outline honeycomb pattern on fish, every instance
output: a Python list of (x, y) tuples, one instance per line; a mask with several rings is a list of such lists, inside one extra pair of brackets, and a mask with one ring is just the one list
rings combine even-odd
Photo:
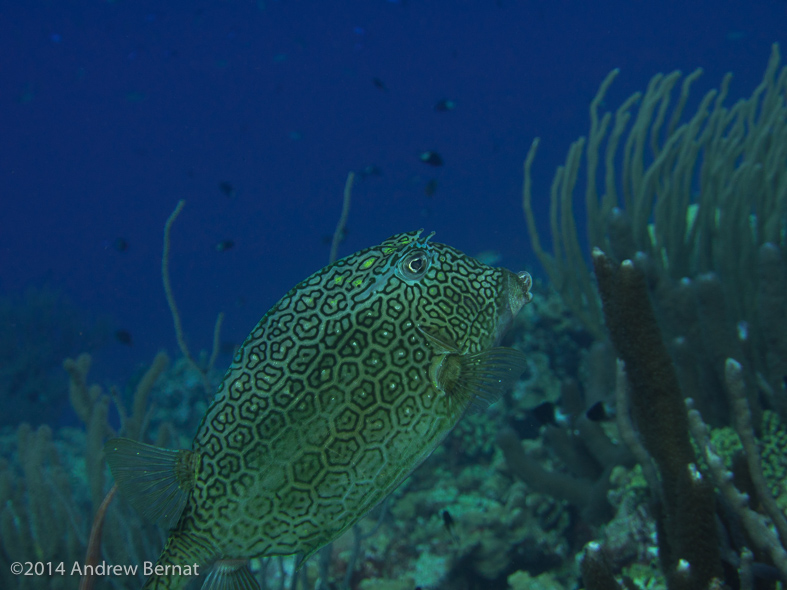
[(195, 437), (193, 448), (199, 455), (195, 486), (159, 564), (296, 553), (311, 554), (346, 530), (394, 489), (430, 453), (455, 424), (464, 408), (457, 409), (435, 379), (436, 362), (447, 354), (440, 342), (464, 355), (478, 353), (492, 347), (524, 301), (511, 302), (511, 290), (522, 289), (521, 278), (504, 269), (491, 268), (446, 245), (430, 242), (417, 232), (398, 235), (330, 265), (294, 287), (261, 320), (238, 351)]

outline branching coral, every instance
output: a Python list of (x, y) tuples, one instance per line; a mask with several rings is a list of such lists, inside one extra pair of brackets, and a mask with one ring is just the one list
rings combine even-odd
[(713, 415), (713, 401), (723, 383), (724, 359), (730, 356), (740, 359), (747, 371), (747, 395), (756, 419), (759, 413), (753, 376), (756, 371), (768, 401), (786, 418), (784, 404), (778, 399), (787, 362), (787, 293), (784, 287), (787, 268), (785, 233), (787, 219), (787, 68), (781, 67), (778, 46), (774, 45), (763, 79), (751, 96), (728, 107), (724, 105), (732, 75), (725, 76), (719, 89), (706, 92), (695, 112), (682, 122), (690, 91), (701, 69), (682, 79), (680, 72), (655, 76), (644, 93), (635, 93), (614, 112), (601, 112), (604, 98), (618, 72), (610, 72), (590, 105), (590, 133), (572, 144), (565, 164), (557, 170), (551, 192), (552, 253), (542, 247), (532, 206), (532, 167), (539, 140), (535, 141), (526, 159), (523, 203), (533, 247), (558, 290), (583, 324), (598, 338), (605, 338), (600, 305), (590, 274), (578, 270), (586, 265), (573, 214), (576, 186), (584, 160), (585, 177), (584, 202), (590, 248), (599, 247), (617, 260), (632, 259), (640, 252), (662, 329), (676, 356), (682, 385), (715, 424), (727, 418), (723, 413)]
[[(785, 423), (787, 411), (784, 394), (787, 359), (787, 69), (780, 64), (779, 48), (775, 44), (762, 81), (749, 98), (725, 106), (732, 75), (725, 76), (719, 89), (706, 92), (695, 112), (686, 114), (690, 91), (701, 70), (682, 79), (680, 72), (655, 76), (644, 93), (633, 94), (614, 112), (603, 112), (602, 103), (618, 71), (605, 78), (590, 106), (590, 133), (572, 144), (564, 166), (558, 168), (551, 190), (551, 253), (542, 246), (532, 205), (532, 169), (539, 140), (534, 141), (525, 161), (523, 204), (534, 250), (568, 306), (598, 339), (606, 340), (605, 322), (617, 351), (626, 363), (618, 410), (622, 436), (632, 448), (660, 502), (658, 511), (660, 560), (671, 587), (701, 587), (721, 583), (720, 551), (710, 479), (721, 489), (727, 475), (710, 472), (702, 477), (688, 437), (681, 397), (691, 397), (708, 422), (718, 427), (741, 415), (740, 403), (746, 403), (750, 423), (736, 426), (748, 434), (747, 456), (759, 466), (762, 456), (751, 450), (773, 409)], [(581, 272), (588, 249), (581, 246), (573, 211), (577, 180), (585, 176), (584, 203), (589, 244), (610, 254), (595, 257), (600, 299), (589, 273)], [(728, 357), (740, 361), (735, 380), (736, 402), (720, 403), (725, 384), (730, 385)], [(757, 468), (736, 465), (736, 475), (757, 480)], [(742, 502), (727, 500), (742, 515)], [(740, 564), (752, 562), (740, 549)], [(751, 580), (751, 570), (742, 572), (741, 581)]]
[[(725, 366), (727, 391), (736, 416), (736, 429), (741, 439), (750, 477), (756, 494), (756, 499), (763, 508), (765, 514), (754, 511), (748, 495), (738, 490), (733, 481), (733, 473), (727, 470), (722, 459), (710, 441), (708, 430), (697, 410), (693, 408), (690, 399), (688, 414), (694, 439), (703, 452), (709, 473), (727, 503), (741, 522), (753, 547), (767, 553), (786, 581), (787, 579), (787, 551), (784, 546), (787, 539), (787, 518), (771, 493), (762, 468), (762, 463), (748, 405), (746, 400), (741, 365), (733, 359), (727, 359)], [(749, 547), (742, 547), (741, 555), (749, 551)], [(742, 570), (746, 561), (742, 558)], [(747, 577), (741, 572), (741, 578)]]

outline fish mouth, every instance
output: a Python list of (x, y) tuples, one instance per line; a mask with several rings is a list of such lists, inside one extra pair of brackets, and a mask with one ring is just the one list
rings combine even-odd
[(516, 273), (503, 268), (504, 278), (502, 291), (499, 295), (498, 302), (498, 320), (496, 328), (497, 340), (498, 344), (504, 334), (511, 326), (515, 317), (523, 307), (531, 301), (533, 297), (530, 291), (532, 284), (532, 277), (528, 272), (522, 271)]
[(522, 295), (524, 299), (525, 304), (529, 303), (532, 299), (533, 295), (529, 292), (532, 285), (532, 277), (528, 272), (524, 271), (519, 271), (516, 275), (519, 280), (522, 291)]

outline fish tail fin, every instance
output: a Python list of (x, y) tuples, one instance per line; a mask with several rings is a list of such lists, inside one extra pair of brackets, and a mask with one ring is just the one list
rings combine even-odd
[(210, 562), (213, 557), (212, 552), (193, 539), (190, 535), (180, 532), (172, 532), (164, 549), (155, 565), (151, 567), (152, 571), (147, 580), (142, 590), (183, 590), (188, 587), (191, 579), (202, 574), (202, 565)]
[(260, 588), (250, 569), (248, 560), (236, 560), (224, 559), (216, 562), (213, 566), (210, 573), (204, 583), (201, 590), (259, 590)]
[(195, 483), (197, 469), (199, 465), (199, 455), (191, 451), (176, 451), (165, 449), (124, 438), (115, 438), (106, 442), (104, 449), (107, 462), (118, 486), (125, 498), (145, 517), (158, 522), (167, 529), (172, 529), (180, 517)]

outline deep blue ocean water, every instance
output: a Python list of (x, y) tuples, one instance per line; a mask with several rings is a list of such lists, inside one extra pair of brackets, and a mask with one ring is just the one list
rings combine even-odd
[[(132, 334), (131, 347), (110, 337), (94, 354), (97, 379), (121, 383), (162, 347), (176, 353), (174, 334), (160, 279), (163, 224), (180, 198), (188, 202), (172, 233), (172, 281), (190, 344), (196, 350), (209, 348), (216, 313), (226, 312), (223, 340), (239, 344), (267, 309), (292, 286), (328, 262), (327, 238), (337, 225), (346, 173), (365, 169), (380, 172), (357, 179), (341, 256), (376, 243), (392, 234), (421, 227), (468, 253), (499, 250), (504, 266), (538, 272), (521, 211), (522, 161), (534, 136), (543, 138), (533, 174), (538, 210), (546, 222), (549, 184), (571, 141), (588, 130), (588, 104), (609, 69), (622, 69), (605, 102), (612, 109), (659, 71), (705, 69), (693, 97), (717, 85), (727, 70), (735, 73), (730, 100), (748, 95), (760, 79), (774, 41), (787, 51), (787, 4), (783, 0), (612, 2), (488, 0), (137, 2), (46, 2), (29, 0), (0, 4), (0, 295), (19, 294), (30, 285), (51, 284), (92, 317), (109, 316), (112, 328)], [(445, 165), (431, 168), (418, 159), (428, 149), (441, 154)], [(442, 98), (456, 101), (455, 109), (442, 113), (433, 108)], [(235, 247), (219, 252), (216, 244), (228, 239)], [(424, 193), (431, 178), (438, 184), (433, 196)]]

